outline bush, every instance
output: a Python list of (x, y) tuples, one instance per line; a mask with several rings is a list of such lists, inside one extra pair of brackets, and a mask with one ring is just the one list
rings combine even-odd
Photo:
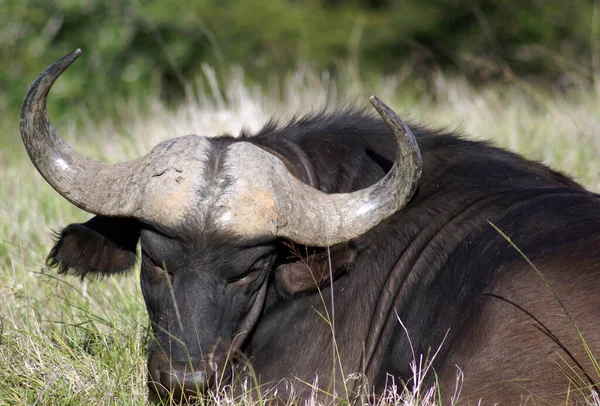
[(198, 0), (191, 2), (108, 0), (4, 0), (0, 29), (1, 107), (17, 109), (28, 85), (43, 68), (76, 47), (82, 47), (87, 54), (72, 69), (68, 79), (60, 82), (54, 91), (53, 103), (72, 102), (85, 94), (96, 95), (92, 103), (106, 109), (114, 108), (113, 95), (144, 97), (150, 89), (158, 87), (166, 99), (179, 99), (189, 80), (199, 74), (204, 63), (214, 66), (222, 73), (233, 65), (241, 65), (252, 80), (265, 80), (265, 72), (283, 72), (295, 67), (299, 61), (311, 61), (317, 68), (335, 72), (341, 66), (348, 64), (360, 74), (395, 72), (408, 62), (416, 67), (416, 72), (426, 75), (431, 66), (458, 70), (475, 78), (489, 78), (498, 63), (509, 66), (519, 74), (531, 74), (554, 78), (575, 64), (585, 73), (590, 73), (592, 49), (599, 43), (600, 12), (592, 0), (566, 3), (562, 0), (472, 0), (466, 1), (444, 0)]

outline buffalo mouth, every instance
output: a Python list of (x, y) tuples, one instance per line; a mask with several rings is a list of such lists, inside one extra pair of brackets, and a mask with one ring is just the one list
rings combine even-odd
[(173, 404), (183, 404), (200, 401), (230, 385), (235, 377), (239, 377), (245, 369), (245, 362), (240, 362), (242, 357), (224, 353), (219, 355), (211, 354), (208, 359), (177, 361), (163, 351), (158, 350), (151, 353), (148, 362), (148, 378), (149, 400), (155, 402), (162, 402), (167, 401)]
[(162, 400), (169, 400), (175, 403), (183, 403), (200, 399), (205, 396), (216, 387), (217, 374), (216, 369), (204, 362), (178, 362), (170, 360), (166, 357), (153, 357), (149, 360), (148, 367), (149, 372), (148, 379), (148, 385), (151, 395)]

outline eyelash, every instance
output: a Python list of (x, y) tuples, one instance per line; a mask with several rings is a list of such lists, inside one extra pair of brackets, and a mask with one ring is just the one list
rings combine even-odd
[(148, 274), (151, 284), (157, 284), (163, 281), (167, 274), (172, 281), (173, 273), (165, 269), (165, 264), (159, 265), (150, 256), (145, 253), (143, 253), (149, 263), (149, 267)]
[(242, 285), (241, 286), (252, 283), (258, 276), (260, 272), (268, 268), (273, 261), (273, 256), (267, 255), (257, 260), (246, 272), (239, 276), (229, 279), (227, 283), (233, 284)]

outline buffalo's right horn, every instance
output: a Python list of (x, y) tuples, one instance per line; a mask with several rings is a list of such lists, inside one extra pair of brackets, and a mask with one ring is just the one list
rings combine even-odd
[(53, 64), (41, 74), (31, 86), (24, 100), (21, 108), (20, 123), (23, 142), (31, 160), (42, 176), (57, 192), (79, 208), (95, 214), (114, 215), (131, 215), (138, 203), (134, 192), (125, 190), (130, 186), (127, 181), (131, 175), (130, 163), (112, 166), (84, 157), (71, 148), (58, 134), (48, 118), (46, 104), (48, 92), (58, 77), (81, 55), (82, 51), (77, 49)]
[(74, 205), (90, 213), (111, 216), (125, 216), (165, 225), (183, 220), (196, 200), (194, 190), (209, 141), (202, 137), (186, 136), (164, 142), (158, 145), (147, 155), (133, 161), (109, 165), (82, 156), (73, 149), (59, 136), (48, 118), (46, 106), (47, 95), (56, 80), (81, 54), (81, 50), (77, 49), (46, 69), (31, 86), (21, 106), (20, 123), (23, 142), (31, 160), (39, 172), (56, 191)]

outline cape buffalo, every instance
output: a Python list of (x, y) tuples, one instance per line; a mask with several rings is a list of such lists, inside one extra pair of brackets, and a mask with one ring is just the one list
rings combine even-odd
[(78, 49), (49, 67), (32, 85), (20, 110), (23, 142), (35, 167), (61, 196), (96, 217), (83, 224), (72, 224), (63, 229), (46, 261), (63, 273), (104, 276), (123, 273), (135, 266), (138, 241), (141, 249), (141, 287), (156, 339), (149, 350), (148, 369), (150, 392), (179, 399), (196, 397), (228, 379), (245, 365), (263, 388), (277, 388), (282, 399), (292, 392), (307, 397), (315, 376), (329, 393), (354, 395), (358, 380), (343, 381), (351, 373), (361, 373), (375, 393), (380, 393), (392, 379), (410, 384), (412, 354), (429, 354), (441, 347), (432, 365), (443, 399), (451, 397), (459, 368), (465, 376), (460, 399), (515, 405), (529, 400), (554, 404), (577, 401), (594, 390), (600, 369), (591, 354), (600, 354), (600, 198), (564, 175), (489, 144), (465, 140), (456, 135), (405, 124), (375, 97), (370, 98), (380, 117), (357, 109), (311, 115), (282, 124), (269, 121), (259, 133), (211, 138), (190, 135), (165, 141), (138, 160), (111, 165), (88, 159), (70, 148), (57, 134), (46, 115), (46, 97), (53, 83), (82, 52)]

